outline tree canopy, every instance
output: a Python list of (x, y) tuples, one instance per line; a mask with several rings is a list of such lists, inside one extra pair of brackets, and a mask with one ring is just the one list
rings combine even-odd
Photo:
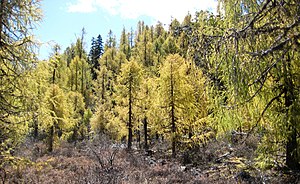
[(199, 11), (192, 15), (188, 13), (182, 22), (174, 18), (166, 29), (160, 21), (155, 25), (147, 25), (142, 21), (138, 22), (136, 30), (122, 30), (118, 40), (111, 29), (105, 42), (100, 34), (92, 38), (89, 53), (85, 47), (85, 29), (83, 28), (80, 36), (62, 52), (57, 44), (50, 57), (39, 62), (34, 52), (35, 44), (31, 30), (41, 19), (41, 6), (39, 0), (29, 0), (17, 1), (1, 0), (0, 15), (0, 155), (10, 155), (10, 151), (28, 137), (45, 141), (49, 152), (53, 152), (61, 142), (68, 141), (75, 144), (80, 141), (92, 139), (103, 134), (107, 135), (114, 141), (127, 141), (127, 149), (140, 148), (143, 143), (146, 152), (152, 146), (160, 141), (166, 142), (173, 158), (179, 153), (196, 147), (201, 148), (221, 137), (230, 136), (231, 132), (237, 132), (246, 139), (253, 134), (258, 140), (256, 166), (266, 168), (282, 165), (295, 170), (300, 168), (300, 100), (299, 54), (300, 42), (300, 8), (298, 0), (270, 0), (259, 1), (249, 0), (219, 0), (217, 12)]

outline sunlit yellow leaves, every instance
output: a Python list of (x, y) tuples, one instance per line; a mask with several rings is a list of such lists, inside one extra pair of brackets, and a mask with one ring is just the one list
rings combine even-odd
[[(191, 63), (188, 62), (178, 55), (176, 54), (174, 55), (170, 55), (168, 56), (160, 69), (159, 88), (159, 94), (160, 104), (163, 114), (160, 115), (163, 117), (169, 117), (159, 122), (162, 129), (165, 129), (165, 132), (168, 132), (171, 127), (171, 123), (172, 115), (176, 116), (175, 117), (176, 125), (176, 135), (179, 139), (183, 139), (190, 134), (195, 136), (197, 135), (201, 136), (204, 132), (203, 129), (209, 127), (208, 119), (206, 119), (207, 113), (207, 102), (205, 88), (205, 80), (203, 76), (202, 77), (202, 72)], [(173, 107), (174, 105), (174, 114), (171, 113)]]

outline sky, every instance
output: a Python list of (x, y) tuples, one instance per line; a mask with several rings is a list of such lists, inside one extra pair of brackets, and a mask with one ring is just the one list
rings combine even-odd
[(171, 20), (175, 18), (181, 22), (188, 13), (193, 15), (197, 11), (204, 10), (215, 11), (218, 3), (214, 0), (42, 0), (43, 20), (39, 24), (34, 32), (37, 40), (42, 44), (39, 50), (39, 59), (47, 59), (51, 53), (51, 49), (54, 44), (59, 44), (63, 50), (76, 41), (76, 38), (80, 37), (82, 28), (84, 27), (86, 32), (85, 39), (85, 49), (89, 49), (92, 37), (97, 37), (100, 33), (105, 43), (109, 30), (112, 30), (118, 39), (124, 26), (126, 30), (135, 29), (139, 20), (143, 21), (148, 25), (154, 25), (159, 21), (166, 25), (170, 24)]

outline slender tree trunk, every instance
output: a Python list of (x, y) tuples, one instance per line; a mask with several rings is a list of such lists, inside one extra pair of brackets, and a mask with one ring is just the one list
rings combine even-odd
[(130, 60), (131, 53), (131, 49), (129, 44), (128, 43), (127, 50), (126, 59), (129, 60)]
[(38, 137), (38, 121), (37, 117), (34, 117), (34, 121), (33, 119), (34, 123), (34, 130), (33, 134), (35, 141)]
[(171, 126), (172, 138), (172, 156), (175, 157), (176, 155), (176, 129), (175, 118), (175, 114), (174, 103), (172, 103), (171, 110), (171, 124), (172, 128)]
[(111, 56), (112, 60), (116, 59), (113, 57), (115, 56), (114, 53), (114, 49), (113, 48), (111, 52)]
[(145, 66), (150, 66), (148, 65), (147, 56), (147, 43), (146, 32), (144, 35), (144, 58)]
[(288, 139), (286, 146), (286, 165), (291, 169), (296, 170), (300, 169), (300, 167), (298, 158), (297, 147), (298, 149), (297, 140), (297, 135), (295, 125), (294, 127), (293, 125), (289, 127), (289, 129), (291, 132)]
[(148, 129), (147, 131), (148, 127), (147, 117), (144, 117), (143, 123), (144, 127), (144, 149), (147, 150), (148, 150)]
[(288, 127), (289, 135), (288, 133), (288, 138), (286, 146), (286, 165), (291, 169), (300, 169), (300, 166), (298, 157), (298, 153), (297, 134), (296, 127), (297, 123), (295, 119), (293, 114), (294, 110), (289, 108), (294, 108), (292, 106), (294, 102), (295, 98), (294, 93), (294, 88), (293, 83), (291, 79), (290, 72), (290, 56), (288, 55), (287, 61), (283, 61), (283, 66), (285, 86), (285, 100), (286, 114), (286, 118), (287, 122), (286, 123)]
[(83, 51), (83, 45), (84, 37), (86, 33), (84, 28), (82, 28), (81, 38), (80, 43), (80, 48), (79, 55), (80, 61), (82, 59)]
[(131, 27), (130, 38), (130, 42), (129, 40), (130, 46), (131, 49), (133, 46), (133, 29)]
[(75, 69), (75, 90), (77, 93), (78, 89), (78, 62), (80, 61), (76, 62)]
[[(288, 138), (286, 146), (286, 165), (291, 169), (300, 169), (300, 167), (298, 157), (298, 152), (297, 135), (296, 126), (297, 122), (295, 121), (294, 117), (290, 117), (290, 118), (287, 116), (292, 116), (294, 115), (287, 112), (286, 111), (287, 114), (286, 120), (290, 119), (290, 122), (287, 121), (288, 131), (289, 131)], [(287, 91), (285, 95), (285, 105), (286, 109), (289, 109), (287, 111), (289, 111), (290, 108), (292, 108), (294, 107), (291, 107), (292, 103), (293, 100), (292, 99), (291, 93)], [(290, 110), (290, 111), (294, 111), (292, 110)]]
[(106, 55), (105, 60), (105, 65), (107, 69), (109, 69), (108, 66), (108, 60)]
[(73, 127), (72, 141), (74, 141), (75, 146), (76, 145), (78, 137), (78, 128), (76, 124), (74, 128)]
[(85, 97), (84, 92), (84, 63), (81, 59), (82, 65), (82, 69), (81, 73), (82, 71), (81, 78), (81, 92), (83, 96), (84, 97)]
[(129, 109), (128, 114), (129, 118), (128, 125), (128, 149), (131, 149), (132, 145), (132, 137), (133, 139), (132, 134), (132, 79), (130, 79), (129, 84), (129, 107), (128, 111)]
[(53, 124), (50, 128), (49, 133), (48, 148), (48, 152), (52, 152), (53, 150), (54, 136), (54, 127)]
[(175, 105), (174, 92), (173, 69), (173, 63), (171, 63), (170, 72), (170, 88), (171, 100), (170, 104), (171, 110), (170, 114), (171, 122), (172, 144), (172, 156), (175, 157), (176, 155), (176, 130), (175, 113)]
[(105, 75), (103, 72), (102, 77), (102, 83), (101, 87), (102, 85), (101, 97), (103, 102), (104, 102), (105, 96)]
[[(78, 65), (79, 63), (78, 62), (80, 61), (76, 62), (75, 69), (75, 92), (78, 92)], [(75, 125), (75, 127), (73, 129), (72, 141), (76, 142), (75, 143), (76, 146), (77, 134), (77, 125)], [(78, 110), (77, 109), (77, 104), (78, 98), (77, 100), (77, 96), (76, 94), (74, 101), (74, 111)]]
[[(52, 115), (53, 123), (50, 128), (49, 130), (48, 147), (48, 152), (52, 152), (53, 151), (54, 137), (54, 130), (55, 124), (56, 124), (54, 119), (56, 115), (55, 114), (55, 107), (52, 101), (52, 113), (51, 113)], [(54, 67), (52, 79), (52, 83), (53, 87), (52, 95), (53, 99), (55, 95), (54, 88), (55, 81), (56, 69), (56, 64), (54, 64)]]
[(70, 90), (73, 91), (73, 84), (74, 80), (73, 82), (74, 78), (72, 71), (71, 73), (71, 77), (70, 86)]
[(191, 141), (193, 134), (191, 130), (190, 130), (188, 134), (188, 137)]
[(141, 148), (141, 134), (140, 127), (138, 127), (137, 134), (137, 140), (139, 148), (140, 150)]
[(2, 41), (2, 31), (4, 24), (3, 26), (4, 22), (4, 18), (3, 18), (5, 14), (4, 11), (4, 7), (6, 6), (5, 1), (7, 0), (1, 0), (0, 5), (0, 46), (1, 48), (3, 43), (4, 44)]

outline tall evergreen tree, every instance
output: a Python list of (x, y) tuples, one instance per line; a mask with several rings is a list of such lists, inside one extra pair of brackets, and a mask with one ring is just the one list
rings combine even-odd
[(182, 134), (180, 134), (181, 130), (185, 128), (184, 109), (193, 109), (194, 96), (192, 95), (193, 90), (192, 86), (189, 82), (186, 74), (187, 66), (183, 58), (177, 54), (173, 55), (169, 55), (164, 62), (160, 70), (159, 86), (160, 86), (159, 92), (161, 105), (163, 107), (164, 115), (169, 118), (166, 119), (169, 120), (161, 123), (165, 123), (161, 127), (166, 127), (164, 132), (169, 132), (169, 136), (172, 144), (172, 155), (175, 156), (176, 154), (176, 150), (179, 139)]
[(105, 44), (105, 48), (103, 49), (107, 50), (109, 48), (115, 48), (117, 43), (116, 42), (116, 38), (111, 29), (108, 34), (107, 39)]
[(118, 104), (120, 108), (120, 110), (119, 114), (122, 116), (124, 113), (121, 112), (127, 111), (127, 115), (124, 117), (119, 117), (125, 121), (128, 129), (128, 149), (131, 149), (133, 140), (134, 118), (133, 120), (134, 114), (134, 110), (133, 112), (134, 107), (136, 104), (138, 91), (140, 87), (141, 79), (141, 73), (142, 71), (140, 66), (136, 61), (132, 60), (131, 61), (124, 63), (121, 68), (121, 72), (119, 76), (118, 77), (118, 89), (117, 93), (118, 97)]
[(104, 50), (102, 38), (100, 34), (99, 34), (95, 40), (94, 36), (92, 39), (91, 48), (89, 54), (89, 63), (91, 67), (92, 77), (93, 81), (94, 80), (98, 77), (97, 76), (96, 70), (98, 70), (100, 69), (100, 65), (99, 60), (100, 59), (104, 52)]
[[(219, 51), (210, 53), (211, 63), (220, 63), (219, 67), (222, 71), (223, 79), (227, 86), (227, 106), (233, 107), (223, 111), (233, 116), (232, 120), (237, 119), (233, 117), (239, 117), (239, 130), (245, 130), (245, 124), (251, 124), (253, 129), (259, 127), (264, 130), (262, 143), (259, 150), (262, 156), (258, 157), (268, 164), (272, 164), (271, 160), (278, 160), (277, 153), (285, 152), (285, 161), (287, 166), (292, 169), (300, 169), (299, 150), (299, 118), (299, 96), (298, 94), (299, 86), (297, 74), (298, 66), (299, 35), (299, 10), (298, 1), (289, 1), (288, 3), (281, 1), (273, 1), (267, 0), (260, 3), (256, 1), (246, 1), (234, 0), (232, 1), (220, 1), (220, 13), (224, 16), (222, 28), (226, 30), (223, 35), (213, 37), (219, 40), (215, 47)], [(256, 113), (256, 118), (250, 118), (238, 112), (250, 109), (247, 114)], [(269, 142), (270, 138), (275, 142)]]
[(126, 59), (129, 60), (131, 53), (130, 54), (131, 50), (130, 43), (129, 44), (130, 39), (129, 38), (129, 34), (127, 34), (125, 28), (123, 28), (121, 35), (120, 41), (119, 50), (125, 54), (126, 55)]
[(32, 38), (32, 34), (31, 29), (36, 26), (36, 23), (41, 20), (41, 16), (40, 1), (36, 0), (17, 1), (1, 0), (0, 3), (0, 150), (1, 160), (3, 157), (4, 151), (15, 146), (26, 131), (26, 120), (24, 117), (26, 111), (30, 111), (30, 108), (26, 105), (26, 101), (32, 98), (26, 95), (33, 95), (31, 94), (26, 94), (26, 79), (29, 69), (33, 66), (32, 64), (36, 59), (34, 51), (35, 44)]

